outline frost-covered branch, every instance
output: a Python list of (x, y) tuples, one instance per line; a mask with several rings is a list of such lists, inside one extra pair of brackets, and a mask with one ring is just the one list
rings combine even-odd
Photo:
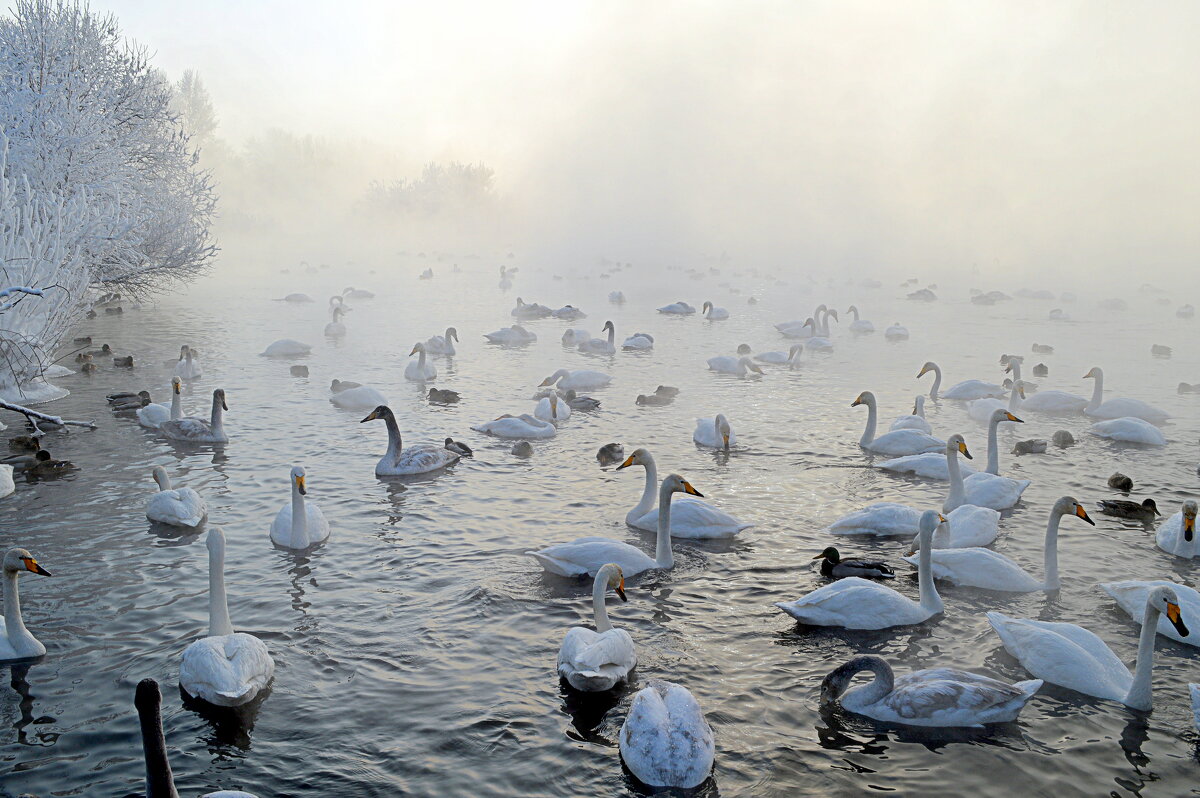
[(0, 304), (0, 312), (11, 309), (25, 295), (30, 295), (39, 297), (44, 296), (43, 290), (27, 287), (16, 286), (0, 291), (0, 300), (18, 293), (22, 295), (11, 301)]
[(40, 412), (27, 407), (5, 401), (0, 398), (0, 409), (10, 410), (22, 414), (27, 418), (37, 431), (41, 431), (36, 422), (40, 420), (58, 426), (77, 426), (95, 430), (97, 426), (94, 421), (82, 421), (70, 420)]

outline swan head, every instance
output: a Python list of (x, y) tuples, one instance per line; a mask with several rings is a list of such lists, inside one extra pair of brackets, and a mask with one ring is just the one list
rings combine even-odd
[(821, 683), (819, 703), (825, 705), (835, 702), (844, 693), (857, 673), (868, 670), (876, 672), (890, 672), (891, 668), (882, 658), (870, 655), (863, 655), (854, 658), (840, 666), (828, 674)]
[(812, 317), (808, 317), (802, 326), (803, 327), (811, 327), (815, 333), (816, 330), (816, 322)]
[(849, 306), (846, 312), (849, 313), (857, 313), (859, 312), (856, 306), (854, 305), (850, 305), (852, 306)]
[(180, 377), (176, 376), (173, 377), (171, 382), (172, 386), (172, 390), (174, 394), (180, 394), (182, 386), (182, 381)]
[(378, 406), (365, 417), (360, 423), (393, 417), (393, 414), (389, 407), (385, 405)]
[(219, 403), (223, 411), (228, 411), (228, 406), (226, 400), (226, 395), (224, 389), (219, 388), (214, 390), (213, 394), (214, 404)]
[(551, 415), (554, 420), (558, 418), (557, 410), (558, 408), (558, 398), (557, 394), (551, 394), (548, 398), (551, 411)]
[(615, 332), (615, 325), (611, 320), (607, 320), (601, 329), (602, 331), (611, 330)]
[(307, 495), (305, 482), (306, 478), (306, 472), (301, 466), (295, 466), (291, 469), (290, 478), (293, 484), (300, 495)]
[(737, 356), (747, 356), (752, 352), (752, 348), (747, 344), (743, 343), (738, 346), (736, 352)]
[(410, 356), (420, 353), (425, 353), (425, 348), (423, 343), (418, 342), (413, 348), (410, 352)]
[(790, 347), (789, 352), (789, 360), (794, 360), (803, 350), (803, 344), (795, 344)]
[(1053, 507), (1052, 514), (1056, 516), (1070, 515), (1074, 515), (1085, 521), (1090, 525), (1095, 526), (1095, 522), (1089, 516), (1084, 508), (1074, 497), (1064, 496), (1059, 499)]
[(724, 448), (729, 450), (730, 444), (730, 436), (732, 433), (731, 427), (726, 417), (722, 414), (715, 415), (715, 429), (722, 439)]
[(17, 573), (21, 571), (26, 571), (45, 576), (52, 576), (49, 572), (42, 567), (28, 550), (21, 548), (13, 548), (6, 553), (3, 562), (3, 572), (8, 573)]
[(1024, 423), (1023, 420), (1017, 417), (1007, 410), (1001, 409), (996, 409), (993, 413), (990, 419), (991, 423), (1009, 422)]
[(662, 487), (663, 491), (667, 493), (683, 493), (703, 498), (703, 495), (697, 490), (686, 480), (678, 474), (672, 474), (663, 480)]
[(445, 336), (447, 340), (453, 339), (455, 342), (459, 342), (458, 334), (456, 328), (452, 327), (448, 327)]
[(851, 407), (855, 407), (861, 405), (874, 406), (876, 401), (874, 394), (869, 391), (864, 391), (852, 402)]
[(938, 367), (933, 361), (927, 361), (922, 367), (917, 376), (918, 379), (928, 373), (936, 371)]
[(223, 553), (225, 546), (225, 536), (221, 527), (211, 527), (206, 536), (206, 546), (210, 553)]
[(624, 579), (622, 570), (619, 565), (613, 563), (609, 563), (602, 566), (598, 571), (595, 579), (602, 582), (606, 588), (612, 588), (622, 601), (628, 601), (625, 591)]
[(1184, 637), (1189, 636), (1189, 631), (1182, 617), (1178, 596), (1172, 588), (1164, 585), (1155, 588), (1148, 594), (1147, 604), (1153, 606), (1166, 616), (1180, 635)]
[(635, 465), (641, 465), (646, 466), (650, 461), (650, 454), (646, 448), (638, 448), (626, 458), (616, 470), (620, 470)]
[(831, 309), (827, 311), (826, 316), (827, 318), (832, 317), (836, 321), (840, 321), (836, 309)]
[(836, 548), (837, 547), (829, 546), (812, 558), (813, 560), (824, 559), (833, 564), (838, 564), (840, 561), (840, 554)]
[(1183, 503), (1182, 510), (1182, 520), (1184, 539), (1190, 542), (1194, 538), (1195, 528), (1195, 523), (1197, 512), (1197, 502), (1193, 500), (1189, 500)]
[(1088, 373), (1083, 376), (1083, 378), (1098, 378), (1102, 377), (1103, 373), (1100, 367), (1093, 367)]
[(942, 514), (932, 510), (927, 510), (920, 517), (918, 527), (919, 533), (912, 541), (904, 556), (911, 556), (917, 553), (922, 547), (922, 539), (926, 534), (930, 535), (932, 548), (932, 536), (941, 524), (949, 523), (948, 519)]
[(965, 443), (965, 440), (961, 434), (954, 434), (947, 439), (946, 444), (946, 453), (949, 455), (960, 453), (968, 459), (973, 459)]
[(561, 379), (569, 375), (569, 371), (566, 369), (559, 369), (551, 375), (543, 380), (539, 385), (539, 387), (544, 387), (552, 385), (556, 383)]

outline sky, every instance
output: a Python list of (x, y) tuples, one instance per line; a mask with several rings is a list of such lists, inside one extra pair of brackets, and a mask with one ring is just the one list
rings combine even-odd
[(482, 161), (496, 169), (500, 189), (538, 210), (548, 251), (615, 242), (640, 252), (689, 240), (769, 259), (800, 258), (820, 266), (936, 263), (1037, 273), (1050, 267), (1081, 276), (1094, 269), (1148, 268), (1167, 277), (1191, 274), (1200, 245), (1200, 147), (1200, 4), (1185, 2), (787, 2), (363, 2), (208, 2), (180, 5), (140, 0), (109, 0), (93, 6), (116, 14), (127, 34), (152, 48), (156, 65), (175, 75), (187, 67), (198, 70), (214, 98), (222, 136), (234, 142), (273, 127), (339, 139), (366, 139), (404, 154), (399, 162)]

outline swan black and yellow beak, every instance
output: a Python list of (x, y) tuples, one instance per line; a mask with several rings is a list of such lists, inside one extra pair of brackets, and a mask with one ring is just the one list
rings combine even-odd
[(616, 470), (620, 470), (633, 465), (634, 463), (634, 456), (630, 454), (622, 464), (618, 466)]
[(181, 394), (181, 382), (173, 382), (172, 386), (174, 394)]
[(370, 421), (379, 419), (380, 417), (378, 414), (378, 409), (371, 411), (371, 413), (359, 422), (364, 423)]
[(722, 435), (724, 447), (726, 449), (730, 449), (729, 434), (724, 432)]
[(33, 557), (23, 557), (21, 558), (27, 570), (33, 573), (46, 576), (51, 576), (52, 574), (37, 563)]
[(1090, 518), (1083, 507), (1079, 505), (1076, 506), (1075, 515), (1076, 515), (1091, 525), (1095, 526), (1095, 522)]
[(958, 448), (959, 452), (963, 454), (967, 459), (973, 459), (966, 446), (965, 441), (959, 441)]
[(1189, 542), (1193, 539), (1195, 527), (1195, 519), (1193, 518), (1184, 517), (1183, 522), (1183, 530), (1185, 538)]
[(541, 382), (538, 387), (545, 387), (553, 384), (553, 381), (549, 378), (547, 378)]
[(296, 477), (296, 482), (298, 490), (301, 495), (306, 495), (305, 476), (301, 475)]
[(410, 356), (417, 353), (418, 349), (415, 345), (414, 347), (410, 352), (409, 354)]
[(619, 597), (623, 601), (628, 601), (624, 588), (624, 580), (623, 576), (620, 580), (619, 584), (615, 587), (615, 591)]
[(860, 394), (851, 404), (850, 406), (853, 407), (857, 406), (863, 403), (862, 395)]
[(948, 519), (943, 515), (939, 513), (938, 515), (939, 523), (948, 523)]
[[(1005, 414), (1008, 421), (1019, 423), (1024, 423), (1022, 419), (1018, 418), (1010, 412)], [(1023, 391), (1022, 394), (1023, 397)]]
[(927, 373), (928, 373), (929, 369), (928, 368), (923, 366), (921, 370), (919, 372), (917, 376), (918, 378), (922, 376)]
[(1180, 635), (1185, 637), (1189, 636), (1189, 631), (1181, 616), (1181, 610), (1178, 604), (1168, 601), (1166, 614), (1169, 620)]
[(694, 488), (690, 483), (685, 480), (683, 483), (684, 492), (688, 494), (703, 498), (703, 494)]
[(221, 405), (223, 410), (227, 412), (229, 409), (227, 403), (226, 398), (224, 393), (222, 393), (221, 398)]

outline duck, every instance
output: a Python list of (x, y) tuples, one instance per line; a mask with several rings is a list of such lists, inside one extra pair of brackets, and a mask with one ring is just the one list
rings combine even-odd
[(309, 371), (308, 366), (302, 364), (300, 365), (291, 365), (289, 368), (289, 374), (294, 377), (305, 378), (309, 377)]
[(708, 359), (707, 363), (709, 370), (721, 373), (731, 374), (744, 377), (751, 373), (760, 375), (764, 373), (760, 367), (753, 363), (750, 357), (744, 355), (740, 357), (728, 356), (719, 356)]
[(1154, 425), (1138, 417), (1130, 416), (1093, 423), (1089, 428), (1089, 432), (1098, 437), (1119, 442), (1140, 444), (1151, 446), (1165, 446), (1167, 442), (1161, 431)]
[(594, 580), (592, 601), (595, 630), (580, 626), (572, 627), (565, 635), (558, 654), (557, 669), (559, 676), (575, 689), (586, 692), (601, 692), (610, 690), (618, 684), (626, 681), (637, 662), (636, 652), (632, 638), (627, 631), (613, 627), (606, 612), (605, 599), (608, 589), (613, 589), (622, 602), (627, 601), (623, 573), (617, 563), (607, 563), (598, 570)]
[(21, 573), (26, 572), (49, 577), (51, 573), (41, 566), (29, 551), (15, 546), (5, 553), (0, 569), (3, 580), (4, 617), (0, 622), (0, 662), (28, 659), (43, 656), (46, 652), (45, 646), (27, 629), (22, 618), (18, 587), (18, 580)]
[(715, 738), (698, 702), (685, 687), (668, 681), (654, 679), (634, 696), (619, 735), (619, 751), (625, 765), (640, 782), (651, 787), (691, 789), (702, 784), (712, 771), (715, 754)]
[[(1014, 721), (1044, 683), (1041, 679), (1026, 680), (1012, 684), (972, 672), (943, 667), (914, 671), (896, 678), (890, 665), (878, 656), (862, 654), (833, 670), (822, 680), (819, 700), (823, 707), (837, 701), (845, 710), (883, 722), (936, 728), (981, 727), (986, 724)], [(846, 691), (854, 676), (863, 671), (870, 671), (875, 677), (871, 683)]]
[(337, 338), (345, 336), (347, 332), (346, 326), (342, 321), (346, 311), (342, 306), (334, 306), (331, 311), (332, 319), (324, 328), (324, 334), (326, 337)]
[(105, 343), (100, 349), (92, 350), (78, 354), (76, 357), (76, 362), (84, 362), (89, 357), (95, 358), (96, 357), (112, 356), (114, 353), (109, 344)]
[(679, 301), (656, 309), (660, 313), (670, 315), (690, 315), (696, 312), (695, 308), (684, 301)]
[(159, 428), (164, 435), (171, 439), (196, 443), (228, 443), (228, 437), (223, 427), (223, 413), (228, 411), (224, 389), (219, 388), (214, 390), (210, 420), (194, 417), (187, 417), (165, 421)]
[(606, 387), (611, 383), (612, 377), (602, 372), (590, 370), (569, 370), (560, 368), (540, 383), (538, 387), (546, 387), (557, 384), (558, 388), (564, 390), (598, 390)]
[(890, 341), (908, 340), (910, 336), (909, 330), (897, 322), (885, 329), (885, 338)]
[(597, 452), (596, 458), (601, 466), (606, 466), (621, 462), (626, 459), (624, 453), (624, 448), (622, 444), (614, 442), (601, 446)]
[(868, 418), (864, 433), (859, 442), (860, 447), (876, 453), (890, 455), (908, 455), (936, 451), (945, 447), (946, 442), (914, 429), (905, 429), (889, 432), (877, 438), (875, 437), (878, 413), (876, 399), (872, 392), (864, 391), (851, 403), (851, 407), (866, 405), (868, 409)]
[(1146, 522), (1153, 521), (1156, 516), (1161, 516), (1153, 499), (1147, 498), (1141, 503), (1125, 500), (1100, 500), (1098, 505), (1104, 514)]
[(726, 320), (730, 317), (727, 309), (715, 306), (711, 301), (705, 301), (702, 308), (702, 312), (707, 320), (713, 321), (718, 320)]
[(1074, 624), (1009, 617), (996, 611), (987, 611), (986, 616), (1007, 650), (1036, 678), (1091, 696), (1118, 701), (1136, 710), (1148, 711), (1152, 709), (1151, 675), (1158, 617), (1164, 613), (1182, 636), (1189, 634), (1175, 592), (1168, 586), (1159, 586), (1149, 592), (1143, 616), (1143, 627), (1139, 642), (1135, 676), (1102, 640), (1092, 632)]
[(361, 383), (349, 381), (341, 381), (333, 378), (330, 388), (331, 393), (335, 394), (362, 387)]
[[(1057, 544), (1061, 518), (1066, 515), (1075, 515), (1091, 525), (1096, 525), (1077, 500), (1068, 495), (1057, 500), (1051, 511), (1044, 538), (1043, 551), (1045, 580), (1038, 581), (1011, 559), (990, 549), (979, 547), (952, 548), (942, 544), (950, 541), (938, 541), (945, 524), (934, 535), (933, 543), (935, 550), (931, 553), (932, 571), (935, 578), (960, 586), (1007, 592), (1057, 591), (1061, 585), (1058, 566)], [(911, 550), (904, 558), (907, 562), (915, 564), (918, 558)]]
[(444, 335), (437, 335), (433, 336), (423, 343), (428, 354), (453, 356), (457, 354), (454, 343), (459, 342), (458, 334), (455, 327), (447, 327), (445, 331)]
[(310, 345), (291, 339), (280, 339), (270, 344), (261, 354), (261, 356), (277, 358), (281, 358), (305, 356), (311, 353), (312, 348)]
[(1160, 525), (1156, 533), (1156, 544), (1159, 549), (1176, 556), (1191, 559), (1197, 555), (1195, 524), (1197, 512), (1197, 501), (1188, 499), (1183, 504), (1180, 512), (1174, 514)]
[(704, 496), (682, 477), (672, 473), (663, 480), (659, 493), (660, 512), (658, 519), (655, 557), (651, 558), (638, 548), (626, 543), (602, 537), (584, 537), (568, 543), (557, 544), (535, 551), (525, 551), (526, 555), (533, 557), (547, 572), (566, 577), (575, 577), (587, 574), (594, 577), (603, 565), (610, 562), (619, 565), (624, 575), (629, 578), (650, 569), (670, 569), (674, 567), (674, 559), (671, 547), (671, 499), (676, 492), (702, 497)]
[(654, 339), (652, 335), (645, 333), (638, 332), (624, 340), (622, 347), (624, 350), (637, 351), (645, 351), (653, 349), (654, 343)]
[(445, 438), (445, 448), (451, 452), (457, 454), (461, 457), (473, 457), (473, 451), (466, 443), (449, 438)]
[(891, 424), (890, 431), (895, 431), (905, 429), (911, 429), (931, 436), (932, 428), (925, 416), (925, 395), (916, 395), (913, 410), (911, 414), (898, 416)]
[(423, 343), (418, 342), (409, 353), (410, 357), (415, 354), (420, 357), (416, 362), (410, 361), (405, 368), (404, 375), (407, 380), (423, 382), (436, 379), (437, 375), (437, 369), (427, 361), (426, 351)]
[(853, 320), (849, 326), (850, 332), (861, 335), (875, 332), (875, 328), (871, 321), (860, 319), (860, 313), (856, 306), (852, 305), (847, 309), (847, 313), (853, 315)]
[(387, 405), (380, 405), (359, 422), (364, 423), (376, 420), (384, 420), (388, 433), (389, 442), (387, 451), (374, 467), (376, 477), (389, 476), (404, 476), (428, 473), (456, 463), (461, 456), (445, 447), (440, 447), (430, 444), (420, 444), (404, 448), (399, 427), (393, 412)]
[(676, 387), (663, 385), (658, 385), (655, 390), (655, 395), (665, 396), (673, 398), (677, 396), (680, 392), (680, 389)]
[(920, 559), (918, 568), (920, 602), (915, 602), (891, 588), (859, 577), (850, 576), (821, 587), (792, 602), (776, 602), (775, 606), (798, 621), (807, 625), (876, 630), (921, 623), (943, 612), (943, 604), (934, 584), (931, 568), (932, 535), (938, 523), (946, 519), (934, 510), (922, 512), (919, 523)]
[(41, 449), (41, 436), (36, 435), (22, 435), (11, 438), (8, 442), (9, 447), (13, 449), (33, 451), (35, 452)]
[[(153, 402), (149, 391), (143, 390), (124, 398), (109, 399), (110, 410), (115, 413), (120, 413), (133, 412), (147, 406)], [(164, 410), (168, 408), (163, 407)]]
[(615, 304), (623, 304), (626, 302), (626, 298), (623, 292), (619, 290), (615, 290), (609, 292), (608, 299), (609, 302)]
[(113, 360), (114, 367), (127, 368), (132, 368), (134, 365), (134, 359), (132, 355), (128, 356), (120, 357), (114, 357)]
[(273, 678), (275, 665), (265, 644), (252, 634), (235, 632), (230, 619), (223, 574), (226, 539), (221, 527), (212, 527), (206, 535), (209, 563), (209, 631), (207, 636), (193, 642), (183, 651), (180, 664), (179, 685), (188, 695), (217, 706), (232, 707), (244, 705), (254, 700)]
[(726, 417), (721, 413), (712, 418), (696, 418), (696, 425), (693, 435), (694, 442), (702, 447), (727, 450), (737, 445), (737, 439)]
[[(144, 427), (152, 429), (158, 429), (167, 421), (183, 419), (181, 400), (182, 379), (178, 376), (173, 376), (171, 383), (172, 396), (170, 407), (160, 404), (147, 403), (136, 412), (139, 424)], [(149, 399), (148, 392), (145, 399)]]
[(1051, 439), (1053, 443), (1061, 448), (1069, 447), (1075, 444), (1075, 440), (1072, 434), (1067, 430), (1058, 430), (1053, 434)]
[(199, 379), (203, 375), (203, 370), (197, 356), (195, 351), (188, 345), (182, 345), (180, 358), (174, 365), (174, 374), (184, 380), (191, 381)]
[(514, 456), (525, 458), (531, 457), (534, 451), (531, 443), (526, 440), (522, 440), (513, 445), (511, 452)]
[(947, 439), (945, 451), (950, 482), (950, 490), (943, 504), (943, 512), (948, 512), (967, 504), (999, 511), (1010, 508), (1019, 501), (1025, 489), (1031, 484), (1031, 480), (1017, 480), (985, 472), (978, 472), (963, 479), (957, 457), (960, 452), (970, 460), (971, 456), (961, 435), (956, 434)]
[[(698, 539), (713, 539), (730, 538), (755, 525), (740, 520), (710, 504), (697, 494), (688, 494), (678, 496), (672, 503), (669, 532), (672, 537)], [(625, 516), (625, 523), (633, 528), (652, 532), (658, 529), (659, 511), (656, 505), (658, 481), (656, 462), (647, 448), (638, 448), (616, 470), (620, 470), (637, 465), (643, 466), (645, 471), (645, 486), (639, 502)]]
[[(1002, 386), (981, 380), (967, 380), (956, 384), (942, 394), (942, 398), (965, 401), (987, 398), (1003, 398), (1007, 393)], [(928, 373), (934, 373), (935, 378), (929, 394), (930, 399), (937, 401), (942, 380), (942, 372), (940, 367), (932, 361), (927, 361), (922, 367), (917, 376), (918, 379)]]
[(568, 419), (572, 413), (570, 405), (564, 401), (560, 401), (556, 393), (539, 400), (534, 411), (534, 417), (552, 423), (556, 425)]
[(635, 403), (640, 406), (664, 406), (673, 403), (675, 397), (656, 394), (640, 394), (635, 398)]
[(823, 576), (834, 578), (843, 578), (852, 576), (866, 578), (891, 579), (895, 578), (894, 570), (885, 563), (878, 561), (873, 561), (856, 558), (843, 559), (836, 547), (830, 546), (811, 559), (821, 560), (820, 571)]
[(612, 321), (610, 320), (605, 322), (601, 332), (608, 331), (607, 339), (601, 338), (594, 338), (579, 343), (578, 350), (585, 353), (604, 354), (614, 354), (616, 350), (615, 343), (615, 327)]
[[(1119, 607), (1136, 623), (1140, 624), (1144, 621), (1145, 611), (1150, 593), (1160, 587), (1167, 587), (1175, 594), (1182, 616), (1192, 619), (1200, 617), (1200, 593), (1188, 586), (1167, 580), (1124, 580), (1100, 584), (1101, 589), (1116, 601)], [(1167, 615), (1159, 615), (1156, 633), (1189, 646), (1200, 647), (1200, 635), (1192, 635), (1187, 631), (1181, 631)]]
[(1034, 353), (1043, 354), (1054, 354), (1054, 346), (1035, 343), (1033, 343), (1031, 351)]
[(148, 520), (175, 526), (194, 528), (203, 522), (207, 515), (207, 507), (202, 497), (192, 488), (174, 488), (165, 468), (157, 465), (151, 473), (160, 490), (152, 496), (147, 503), (146, 516)]
[(1028, 439), (1015, 442), (1016, 443), (1011, 451), (1012, 454), (1021, 455), (1040, 453), (1045, 453), (1048, 449), (1048, 441), (1044, 439)]
[(1116, 398), (1103, 401), (1103, 386), (1104, 374), (1102, 368), (1094, 367), (1083, 377), (1094, 379), (1095, 383), (1092, 398), (1084, 409), (1084, 413), (1092, 418), (1103, 419), (1118, 419), (1126, 417), (1134, 417), (1159, 426), (1171, 417), (1168, 413), (1141, 400), (1126, 398)]
[(445, 404), (460, 402), (460, 396), (459, 392), (447, 389), (430, 388), (427, 397), (429, 401)]
[(1132, 491), (1134, 486), (1133, 480), (1120, 472), (1115, 472), (1107, 479), (1107, 484), (1110, 488), (1128, 493)]
[(491, 421), (483, 422), (470, 429), (496, 437), (514, 439), (544, 439), (553, 438), (556, 434), (556, 426), (552, 423), (528, 414), (522, 414), (515, 416), (508, 414), (504, 414)]
[(291, 494), (290, 502), (283, 505), (278, 512), (270, 527), (270, 538), (276, 544), (284, 548), (302, 550), (326, 540), (330, 534), (330, 527), (321, 510), (314, 502), (306, 500), (306, 473), (304, 467), (294, 466), (290, 471)]
[(83, 361), (79, 372), (90, 374), (97, 372), (97, 367), (93, 361), (93, 356), (89, 354), (83, 356)]

